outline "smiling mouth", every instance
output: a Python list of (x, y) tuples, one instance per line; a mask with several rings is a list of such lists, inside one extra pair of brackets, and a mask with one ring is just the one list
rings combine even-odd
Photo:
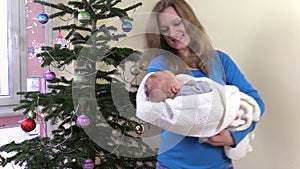
[(172, 42), (180, 41), (184, 36), (184, 34), (182, 33), (177, 36), (173, 38), (172, 37)]

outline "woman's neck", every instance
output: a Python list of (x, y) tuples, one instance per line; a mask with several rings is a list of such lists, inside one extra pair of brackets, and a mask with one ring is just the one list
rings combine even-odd
[(191, 54), (190, 50), (188, 49), (190, 48), (185, 48), (177, 51), (179, 52), (178, 53), (180, 57), (185, 58), (189, 57)]
[(185, 63), (190, 70), (194, 70), (199, 69), (199, 57), (198, 59), (195, 55), (191, 54), (187, 56), (184, 56), (180, 55), (180, 57)]

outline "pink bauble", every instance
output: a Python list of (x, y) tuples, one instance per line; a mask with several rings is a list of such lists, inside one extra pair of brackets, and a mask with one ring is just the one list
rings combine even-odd
[(47, 82), (53, 82), (51, 81), (55, 80), (56, 76), (55, 73), (49, 70), (50, 71), (45, 72), (44, 77)]
[(82, 128), (86, 128), (90, 123), (90, 120), (88, 116), (84, 115), (81, 115), (77, 117), (76, 121), (76, 125)]
[(88, 159), (83, 163), (82, 168), (85, 169), (93, 169), (94, 168), (94, 164), (93, 160), (89, 159)]

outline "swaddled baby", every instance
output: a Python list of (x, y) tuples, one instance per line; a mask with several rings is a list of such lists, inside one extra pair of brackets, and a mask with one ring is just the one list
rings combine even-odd
[[(137, 116), (143, 120), (168, 131), (187, 136), (200, 137), (200, 141), (205, 141), (205, 138), (213, 136), (217, 134), (224, 129), (241, 130), (248, 128), (254, 119), (256, 122), (259, 118), (260, 110), (254, 99), (242, 93), (234, 86), (223, 86), (207, 78), (197, 78), (187, 75), (179, 75), (175, 76), (171, 71), (160, 71), (159, 72), (147, 74), (140, 85), (137, 96)], [(236, 160), (245, 156), (247, 152), (251, 150), (248, 137), (241, 141), (236, 148), (225, 146), (225, 152), (228, 157)]]

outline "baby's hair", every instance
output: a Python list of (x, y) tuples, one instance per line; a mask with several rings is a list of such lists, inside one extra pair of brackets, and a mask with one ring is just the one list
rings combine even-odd
[(158, 81), (161, 77), (156, 73), (154, 73), (150, 75), (147, 79), (145, 83), (145, 92), (148, 97), (150, 93), (149, 92), (148, 87), (147, 89), (147, 85), (150, 79), (151, 80), (157, 80), (158, 78)]
[(150, 80), (156, 80), (161, 81), (159, 80), (165, 79), (165, 77), (161, 77), (161, 74), (159, 74), (159, 72), (162, 73), (167, 74), (169, 75), (170, 79), (172, 79), (174, 78), (170, 75), (172, 72), (164, 70), (158, 72), (156, 72), (150, 75), (147, 79), (145, 84), (148, 84), (146, 83)]
[(148, 77), (147, 81), (150, 79), (156, 79), (161, 77), (156, 73), (154, 73), (152, 74)]
[(166, 70), (164, 70), (151, 74), (147, 79), (144, 87), (145, 89), (145, 93), (147, 97), (148, 97), (150, 101), (158, 102), (163, 101), (168, 98), (173, 98), (177, 92), (181, 85), (181, 82), (180, 82), (176, 79), (175, 74), (170, 71)]

